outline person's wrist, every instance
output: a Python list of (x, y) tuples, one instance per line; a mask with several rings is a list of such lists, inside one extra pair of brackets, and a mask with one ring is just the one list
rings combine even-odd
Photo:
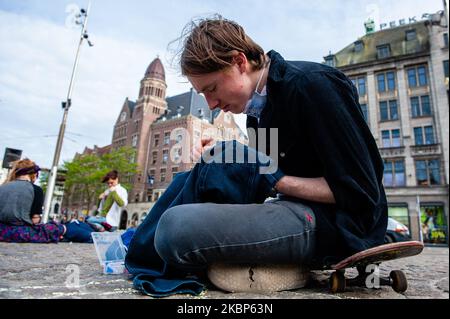
[(286, 181), (287, 176), (282, 176), (274, 186), (274, 190), (279, 193), (283, 193), (284, 188)]

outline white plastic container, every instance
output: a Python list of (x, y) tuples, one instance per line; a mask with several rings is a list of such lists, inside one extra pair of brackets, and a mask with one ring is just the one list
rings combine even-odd
[(103, 268), (103, 274), (120, 274), (124, 273), (125, 269), (124, 262), (126, 253), (124, 244), (122, 243), (121, 233), (117, 232), (93, 232), (91, 235), (93, 239), (94, 244), (99, 261), (100, 264)]

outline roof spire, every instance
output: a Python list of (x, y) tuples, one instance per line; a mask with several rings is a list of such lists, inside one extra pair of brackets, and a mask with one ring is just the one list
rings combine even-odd
[(146, 71), (145, 76), (147, 78), (153, 78), (165, 81), (165, 71), (161, 61), (159, 58), (159, 55), (156, 56), (158, 57), (154, 59), (149, 66)]

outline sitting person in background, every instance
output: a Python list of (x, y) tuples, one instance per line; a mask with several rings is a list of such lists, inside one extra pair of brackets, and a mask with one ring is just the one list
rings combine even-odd
[(38, 177), (40, 169), (34, 162), (28, 159), (23, 159), (13, 163), (12, 169), (7, 179), (4, 184), (0, 186), (0, 241), (8, 242), (27, 243), (45, 243), (58, 242), (63, 239), (66, 241), (83, 242), (93, 242), (90, 234), (94, 231), (85, 223), (69, 223), (65, 225), (53, 221), (46, 223), (41, 223), (41, 217), (44, 198), (44, 194), (42, 188), (34, 184)]
[(102, 182), (107, 184), (108, 188), (99, 196), (100, 202), (99, 208), (100, 216), (91, 216), (87, 218), (86, 222), (93, 224), (99, 224), (107, 230), (114, 231), (118, 228), (120, 220), (121, 209), (125, 207), (128, 203), (128, 194), (126, 189), (120, 185), (119, 180), (118, 172), (114, 170), (108, 173), (103, 177)]
[[(66, 227), (52, 222), (44, 224), (40, 224), (40, 215), (42, 211), (44, 196), (42, 188), (34, 184), (38, 177), (40, 169), (34, 162), (28, 159), (23, 159), (13, 163), (13, 167), (4, 184), (0, 186), (0, 241), (15, 242), (32, 242), (41, 243), (58, 242), (62, 236), (66, 233)], [(39, 220), (36, 225), (30, 217), (39, 215)]]

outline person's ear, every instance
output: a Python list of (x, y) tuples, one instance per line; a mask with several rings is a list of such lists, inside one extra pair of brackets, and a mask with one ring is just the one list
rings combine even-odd
[(237, 52), (233, 57), (233, 63), (236, 64), (236, 65), (241, 73), (244, 73), (247, 69), (248, 61), (244, 53), (242, 52)]

